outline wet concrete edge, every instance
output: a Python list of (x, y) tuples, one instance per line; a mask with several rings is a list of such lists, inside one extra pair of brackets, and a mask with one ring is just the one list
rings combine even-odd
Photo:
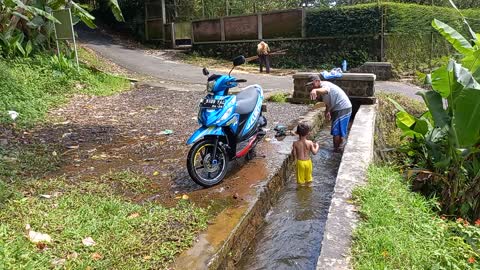
[(322, 245), (321, 253), (317, 263), (317, 270), (332, 269), (352, 269), (351, 262), (351, 254), (352, 234), (355, 227), (359, 220), (356, 209), (351, 200), (352, 190), (356, 187), (365, 183), (367, 170), (369, 165), (373, 159), (376, 105), (362, 105), (356, 115), (352, 126), (339, 169), (328, 215)]
[[(264, 218), (277, 198), (279, 193), (283, 188), (292, 170), (293, 160), (290, 154), (284, 155), (282, 164), (274, 173), (270, 174), (262, 186), (257, 189), (256, 198), (249, 205), (235, 227), (231, 232), (225, 241), (215, 254), (213, 255), (208, 263), (208, 269), (235, 269), (235, 263), (239, 261), (241, 257), (255, 237), (256, 234), (264, 222)], [(301, 122), (309, 124), (312, 128), (312, 134), (318, 133), (324, 123), (324, 108), (320, 108), (311, 111), (299, 118), (296, 122)]]
[[(275, 155), (279, 158), (271, 172), (267, 175), (266, 179), (262, 180), (259, 185), (252, 187), (251, 193), (253, 197), (244, 207), (232, 209), (228, 208), (218, 215), (229, 217), (229, 211), (240, 212), (240, 217), (230, 216), (234, 219), (238, 219), (234, 224), (233, 229), (222, 239), (218, 239), (219, 245), (211, 245), (202, 233), (194, 247), (184, 253), (175, 264), (174, 262), (173, 268), (180, 269), (224, 269), (234, 269), (236, 264), (240, 259), (251, 243), (255, 238), (256, 234), (264, 223), (264, 219), (269, 210), (283, 188), (293, 168), (293, 160), (290, 154), (291, 142), (295, 137), (288, 136), (277, 146), (273, 147), (267, 152), (266, 156)], [(296, 125), (301, 122), (309, 124), (312, 128), (314, 134), (320, 131), (324, 122), (324, 107), (319, 104), (304, 115), (289, 124), (289, 129), (293, 129)], [(280, 154), (276, 151), (280, 149), (285, 149), (284, 153)]]

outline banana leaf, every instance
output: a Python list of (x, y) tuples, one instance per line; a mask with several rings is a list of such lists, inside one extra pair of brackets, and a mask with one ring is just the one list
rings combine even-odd
[(434, 126), (442, 128), (449, 125), (450, 121), (450, 117), (445, 109), (444, 109), (442, 97), (438, 92), (434, 91), (420, 91), (416, 94), (422, 97), (430, 112), (434, 121)]
[[(480, 66), (480, 49), (478, 49), (478, 50), (462, 59), (462, 66), (463, 66), (469, 70), (472, 74), (476, 74), (478, 70), (479, 72)], [(478, 80), (479, 78), (475, 76), (474, 76)]]
[(455, 102), (455, 108), (453, 112), (453, 126), (456, 131), (457, 135), (458, 143), (460, 147), (470, 147), (475, 144), (479, 140), (480, 136), (480, 89), (464, 89), (460, 95)]
[(432, 21), (432, 26), (454, 47), (457, 51), (465, 55), (469, 55), (469, 54), (473, 53), (473, 48), (469, 41), (466, 39), (459, 33), (454, 29), (448, 25), (436, 19), (434, 19), (433, 23)]
[(117, 0), (110, 0), (109, 3), (111, 9), (114, 16), (115, 16), (116, 20), (120, 22), (124, 22), (124, 18), (118, 2)]

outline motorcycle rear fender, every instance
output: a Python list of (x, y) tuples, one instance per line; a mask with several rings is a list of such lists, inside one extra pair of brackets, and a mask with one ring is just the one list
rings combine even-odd
[(226, 136), (226, 135), (223, 130), (222, 127), (207, 127), (203, 126), (196, 131), (194, 133), (187, 141), (187, 145), (190, 145), (198, 141), (204, 137), (207, 136)]

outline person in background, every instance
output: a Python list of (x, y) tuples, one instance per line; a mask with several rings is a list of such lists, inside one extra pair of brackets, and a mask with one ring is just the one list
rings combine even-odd
[(265, 43), (262, 39), (261, 41), (257, 46), (257, 52), (259, 59), (260, 66), (260, 70), (261, 74), (263, 71), (263, 67), (265, 64), (266, 69), (266, 73), (270, 73), (270, 61), (269, 57), (270, 49), (267, 43)]
[(322, 96), (322, 99), (326, 106), (325, 115), (326, 121), (331, 120), (331, 135), (333, 136), (334, 150), (336, 152), (341, 152), (342, 150), (344, 140), (347, 136), (349, 123), (352, 112), (352, 105), (347, 95), (339, 86), (327, 81), (321, 81), (319, 75), (313, 75), (309, 77), (309, 81), (305, 86), (311, 86), (310, 97), (312, 100), (316, 100), (318, 96)]

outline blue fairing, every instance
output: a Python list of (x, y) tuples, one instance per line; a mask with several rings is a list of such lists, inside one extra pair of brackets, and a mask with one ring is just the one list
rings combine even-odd
[(231, 120), (235, 113), (236, 101), (236, 96), (219, 97), (215, 96), (215, 99), (225, 99), (225, 106), (220, 109), (201, 109), (199, 115), (199, 124), (206, 126), (225, 126), (228, 121), (229, 124)]
[(213, 93), (218, 96), (222, 96), (226, 95), (226, 91), (230, 88), (233, 88), (237, 86), (236, 79), (237, 78), (225, 75), (221, 75), (218, 79), (217, 78), (213, 89)]
[(206, 136), (210, 135), (219, 136), (223, 136), (225, 135), (221, 127), (207, 127), (203, 126), (200, 128), (188, 139), (187, 144), (188, 145), (192, 144), (196, 142)]
[(249, 117), (246, 123), (241, 135), (244, 136), (250, 132), (252, 128), (254, 128), (257, 121), (261, 112), (261, 109), (264, 97), (263, 96), (263, 91), (262, 91), (260, 86), (258, 86), (257, 89), (260, 98), (258, 99), (254, 110)]

